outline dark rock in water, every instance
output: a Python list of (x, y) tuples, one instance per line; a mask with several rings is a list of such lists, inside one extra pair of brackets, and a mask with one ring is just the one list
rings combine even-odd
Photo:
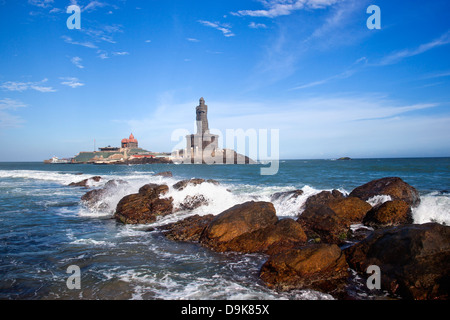
[(367, 277), (366, 270), (371, 264), (380, 267), (381, 277), (381, 289), (386, 290), (393, 294), (397, 294), (407, 299), (424, 300), (441, 299), (449, 300), (450, 284), (450, 227), (434, 223), (418, 225), (414, 224), (375, 230), (369, 237), (357, 244), (344, 250), (349, 266)]
[(334, 200), (344, 199), (344, 195), (340, 192), (341, 191), (335, 190), (330, 191), (323, 191), (317, 194), (310, 196), (305, 202), (304, 208), (307, 209), (311, 206), (326, 205), (331, 201)]
[(335, 212), (329, 207), (325, 205), (318, 205), (314, 206), (309, 206), (299, 217), (297, 221), (305, 231), (309, 239), (311, 239), (325, 243), (338, 244), (346, 240), (349, 229), (348, 223), (339, 218)]
[(420, 204), (420, 195), (416, 189), (405, 182), (401, 178), (395, 177), (389, 177), (371, 181), (363, 185), (356, 188), (351, 192), (349, 196), (354, 196), (366, 201), (375, 196), (382, 195), (389, 195), (392, 200), (403, 200), (409, 204), (410, 206), (415, 207)]
[(217, 180), (211, 179), (207, 179), (206, 182), (209, 183), (216, 185), (220, 185), (220, 184)]
[(171, 177), (173, 176), (173, 175), (171, 171), (163, 171), (165, 172), (160, 172), (153, 175), (155, 176)]
[(342, 158), (340, 158), (336, 159), (341, 161), (342, 160), (351, 160), (351, 158), (349, 157), (340, 157)]
[(203, 231), (207, 226), (213, 219), (215, 215), (209, 214), (210, 215), (201, 216), (197, 215), (191, 216), (180, 221), (163, 226), (160, 228), (168, 239), (177, 241), (181, 241), (198, 242)]
[(258, 202), (250, 201), (232, 207), (217, 215), (204, 231), (201, 237), (200, 242), (204, 245), (216, 251), (223, 251), (227, 250), (227, 243), (233, 239), (243, 234), (251, 232), (275, 224), (278, 220), (275, 209), (272, 203), (268, 202)]
[(348, 274), (348, 267), (345, 256), (337, 245), (321, 244), (315, 244), (291, 249), (270, 257), (266, 263), (262, 266), (260, 273), (261, 279), (271, 288), (282, 291), (286, 291), (294, 289), (311, 289), (316, 290), (334, 295), (338, 295), (344, 291)]
[(121, 180), (109, 180), (104, 186), (103, 188), (93, 190), (89, 191), (81, 197), (81, 199), (85, 205), (91, 208), (97, 208), (103, 210), (110, 210), (109, 205), (103, 202), (105, 197), (113, 195), (119, 186), (125, 184), (129, 184), (125, 181)]
[(388, 201), (370, 210), (364, 218), (363, 222), (365, 225), (377, 228), (383, 227), (394, 226), (402, 224), (409, 224), (413, 222), (411, 208), (409, 204), (402, 200), (394, 200), (392, 201)]
[(355, 197), (347, 197), (347, 198), (332, 200), (328, 202), (328, 206), (333, 210), (341, 221), (348, 226), (357, 223), (361, 223), (363, 219), (366, 215), (368, 211), (372, 209), (372, 206), (365, 201)]
[(235, 238), (228, 242), (223, 244), (224, 251), (233, 251), (247, 253), (265, 253), (270, 255), (279, 253), (283, 251), (291, 248), (297, 245), (306, 243), (307, 237), (302, 228), (297, 222), (292, 219), (283, 219), (272, 225), (250, 232), (245, 233)]
[(179, 206), (179, 210), (193, 210), (201, 206), (209, 204), (208, 203), (208, 201), (204, 196), (200, 194), (201, 195), (197, 195), (189, 196), (191, 195), (186, 196), (182, 203)]
[(156, 221), (158, 216), (164, 216), (172, 213), (173, 205), (173, 200), (171, 197), (167, 198), (160, 198), (160, 195), (164, 195), (169, 189), (167, 185), (147, 184), (140, 188), (138, 193), (129, 195), (121, 199), (117, 206), (114, 216), (115, 219), (125, 224), (144, 224)]
[(279, 200), (281, 198), (286, 198), (284, 199), (291, 198), (296, 198), (304, 193), (303, 190), (291, 190), (293, 191), (279, 192), (272, 194), (271, 199), (271, 201)]
[(194, 186), (202, 183), (206, 181), (204, 179), (194, 178), (189, 180), (184, 180), (180, 181), (173, 185), (173, 188), (180, 191), (187, 187), (188, 185), (192, 185)]
[(102, 178), (99, 176), (95, 176), (78, 182), (73, 182), (68, 185), (69, 186), (77, 186), (82, 187), (89, 188), (89, 183), (92, 181), (99, 182)]

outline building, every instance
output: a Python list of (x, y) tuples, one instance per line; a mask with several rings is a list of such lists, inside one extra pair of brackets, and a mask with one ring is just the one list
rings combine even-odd
[(128, 148), (132, 149), (134, 148), (138, 148), (138, 142), (134, 137), (132, 133), (131, 133), (128, 139), (124, 138), (121, 142), (121, 148)]

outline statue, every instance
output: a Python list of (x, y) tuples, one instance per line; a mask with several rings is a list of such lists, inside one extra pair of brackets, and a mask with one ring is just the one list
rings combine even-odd
[(197, 130), (197, 134), (201, 134), (202, 135), (206, 133), (209, 133), (209, 129), (207, 115), (207, 110), (208, 108), (203, 97), (199, 99), (199, 106), (196, 107), (196, 112)]

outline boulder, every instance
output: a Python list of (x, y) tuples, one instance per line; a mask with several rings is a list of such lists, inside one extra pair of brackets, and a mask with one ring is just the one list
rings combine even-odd
[(194, 196), (187, 195), (179, 206), (178, 210), (193, 210), (203, 205), (207, 205), (208, 201), (203, 195), (199, 194), (200, 195), (192, 195)]
[(81, 197), (82, 202), (88, 207), (92, 209), (112, 210), (107, 203), (104, 202), (105, 198), (109, 196), (112, 196), (119, 186), (125, 184), (129, 184), (123, 180), (109, 180), (104, 186), (103, 188), (93, 190), (89, 191)]
[(305, 231), (309, 239), (313, 239), (317, 242), (329, 243), (334, 244), (338, 244), (342, 242), (347, 238), (347, 234), (349, 230), (348, 224), (344, 221), (340, 219), (332, 209), (326, 205), (318, 205), (314, 206), (309, 206), (299, 217), (297, 221)]
[(280, 220), (276, 223), (267, 227), (243, 234), (222, 245), (224, 247), (223, 251), (233, 251), (245, 253), (265, 253), (270, 255), (279, 253), (300, 244), (306, 243), (307, 237), (302, 228), (295, 220), (288, 218)]
[(367, 212), (371, 210), (372, 206), (368, 203), (356, 197), (347, 197), (347, 198), (331, 200), (328, 205), (336, 214), (339, 219), (345, 224), (349, 226), (356, 223), (361, 223)]
[(163, 171), (165, 172), (160, 172), (153, 175), (155, 176), (169, 177), (173, 177), (173, 175), (171, 171)]
[(371, 264), (380, 267), (381, 279), (381, 289), (402, 296), (403, 298), (420, 300), (425, 299), (449, 299), (450, 285), (450, 227), (434, 223), (421, 224), (423, 225), (412, 224), (375, 230), (370, 236), (344, 251), (349, 265), (358, 272), (367, 277), (366, 270)]
[(69, 186), (75, 186), (89, 188), (89, 183), (93, 181), (98, 182), (102, 179), (100, 176), (96, 176), (77, 182), (73, 182), (68, 185)]
[(213, 219), (214, 215), (210, 214), (203, 216), (195, 215), (184, 219), (161, 227), (165, 236), (169, 239), (177, 241), (181, 241), (198, 242), (203, 231), (206, 227)]
[(172, 213), (173, 205), (173, 200), (171, 197), (167, 198), (160, 198), (160, 195), (167, 193), (169, 189), (167, 185), (147, 184), (140, 188), (137, 194), (128, 195), (121, 199), (118, 204), (114, 216), (115, 219), (125, 224), (143, 224), (155, 222), (158, 216), (164, 216)]
[(279, 192), (272, 194), (271, 198), (271, 202), (272, 201), (278, 200), (282, 198), (287, 199), (294, 199), (303, 194), (304, 193), (303, 190), (293, 190), (291, 191)]
[(378, 228), (383, 227), (394, 226), (402, 224), (409, 224), (413, 222), (411, 208), (409, 204), (402, 200), (395, 200), (391, 201), (388, 201), (374, 208), (368, 212), (364, 218), (363, 223), (368, 226)]
[(217, 215), (204, 231), (199, 241), (204, 245), (216, 251), (223, 251), (227, 250), (226, 243), (243, 234), (267, 227), (276, 223), (278, 220), (275, 209), (272, 203), (268, 202), (261, 202), (251, 201), (236, 205), (228, 209)]
[(193, 179), (187, 180), (182, 180), (173, 185), (173, 188), (179, 191), (183, 190), (183, 189), (189, 185), (193, 185), (194, 186), (202, 183), (206, 181), (204, 179), (194, 178)]
[(366, 201), (375, 196), (382, 195), (389, 195), (392, 200), (402, 200), (409, 204), (410, 206), (415, 207), (420, 204), (420, 196), (417, 190), (413, 187), (408, 184), (398, 177), (387, 177), (371, 181), (363, 185), (356, 188), (351, 192), (349, 196), (353, 197), (357, 197), (365, 201)]
[(313, 244), (284, 251), (276, 255), (270, 256), (266, 263), (262, 267), (260, 273), (260, 278), (271, 288), (282, 291), (286, 291), (294, 289), (312, 289), (336, 295), (344, 290), (347, 277), (348, 277), (348, 267), (345, 256), (337, 245), (329, 244)]
[(344, 196), (340, 191), (336, 190), (331, 190), (333, 191), (323, 191), (317, 194), (311, 196), (305, 201), (304, 208), (307, 209), (312, 206), (327, 205), (330, 201), (335, 200), (343, 199), (345, 197)]

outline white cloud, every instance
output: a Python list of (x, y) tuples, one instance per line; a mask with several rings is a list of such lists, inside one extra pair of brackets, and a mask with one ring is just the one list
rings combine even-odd
[(186, 38), (187, 41), (194, 42), (199, 42), (201, 41), (195, 38)]
[(22, 108), (28, 106), (22, 102), (21, 101), (8, 98), (5, 98), (0, 100), (0, 110), (15, 110), (18, 108)]
[(341, 0), (258, 0), (268, 9), (258, 10), (240, 10), (237, 12), (232, 12), (230, 13), (236, 16), (242, 16), (263, 17), (274, 18), (280, 16), (289, 15), (298, 10), (307, 9), (315, 9), (324, 8), (328, 6), (332, 5), (336, 3)]
[(202, 20), (197, 21), (205, 26), (206, 26), (214, 28), (222, 32), (225, 37), (231, 37), (236, 35), (231, 31), (231, 26), (228, 24), (224, 24), (217, 22), (213, 22)]
[(28, 0), (28, 3), (35, 6), (39, 7), (44, 8), (50, 7), (54, 0)]
[(67, 36), (62, 36), (62, 37), (66, 43), (70, 43), (71, 44), (83, 46), (89, 48), (93, 48), (91, 49), (99, 48), (96, 45), (91, 42), (80, 42), (74, 41), (71, 37)]
[(43, 86), (42, 84), (48, 81), (48, 79), (43, 79), (42, 81), (38, 82), (25, 82), (7, 81), (1, 84), (0, 88), (6, 91), (16, 91), (20, 92), (28, 90), (35, 90), (41, 92), (56, 92), (57, 90), (49, 86)]
[(67, 86), (68, 86), (72, 88), (76, 88), (79, 87), (84, 86), (84, 83), (80, 82), (78, 78), (74, 77), (62, 77), (61, 80), (65, 80), (64, 81), (60, 83)]
[(255, 29), (262, 29), (260, 28), (264, 29), (268, 27), (265, 24), (261, 23), (259, 23), (251, 22), (249, 25), (250, 28)]
[(97, 9), (98, 8), (104, 7), (108, 5), (107, 3), (102, 2), (94, 0), (95, 1), (92, 1), (83, 8), (83, 11), (93, 11)]
[(27, 107), (27, 105), (20, 101), (8, 98), (0, 99), (0, 128), (9, 128), (18, 127), (25, 121), (19, 117), (10, 113), (10, 111), (14, 111), (19, 108)]
[(146, 43), (151, 43), (151, 40), (145, 40)]
[(71, 62), (77, 67), (81, 69), (85, 68), (84, 67), (81, 63), (82, 62), (82, 58), (81, 58), (77, 56), (71, 58)]
[(121, 56), (128, 55), (131, 53), (124, 51), (121, 51), (117, 52), (112, 52), (112, 54), (116, 56)]

